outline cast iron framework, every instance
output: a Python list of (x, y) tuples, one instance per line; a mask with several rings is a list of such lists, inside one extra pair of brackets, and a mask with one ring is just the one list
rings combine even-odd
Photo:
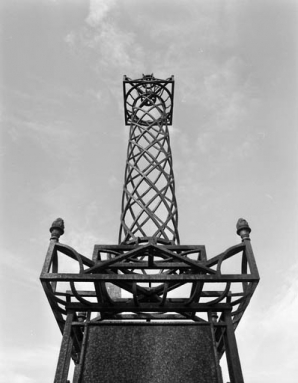
[(168, 126), (172, 124), (174, 81), (173, 76), (166, 80), (155, 79), (152, 74), (137, 80), (131, 80), (125, 76), (123, 83), (125, 119), (126, 125), (130, 124), (130, 130), (128, 146), (122, 202), (121, 224), (119, 238), (119, 243), (133, 242), (150, 238), (165, 240), (174, 243), (179, 242), (178, 227), (178, 218), (171, 150)]
[[(219, 358), (226, 353), (231, 383), (243, 383), (243, 377), (234, 332), (251, 299), (259, 280), (259, 276), (250, 240), (250, 229), (246, 220), (240, 219), (237, 224), (237, 233), (243, 241), (208, 260), (204, 245), (183, 246), (179, 244), (177, 224), (177, 208), (175, 199), (173, 174), (167, 126), (172, 120), (173, 90), (173, 77), (165, 81), (154, 79), (151, 75), (139, 80), (132, 81), (124, 77), (125, 119), (131, 126), (123, 199), (119, 245), (95, 245), (92, 259), (85, 257), (72, 248), (58, 241), (64, 230), (63, 219), (56, 219), (51, 228), (51, 239), (40, 279), (63, 337), (55, 379), (56, 383), (66, 382), (71, 356), (76, 365), (74, 382), (80, 382), (85, 353), (87, 328), (93, 324), (112, 322), (116, 325), (122, 325), (128, 320), (146, 321), (190, 321), (199, 325), (208, 322), (212, 326), (214, 337), (214, 347)], [(158, 174), (149, 180), (151, 166), (164, 177), (164, 192), (152, 185)], [(224, 272), (226, 262), (232, 258), (239, 262), (239, 272), (231, 274)], [(114, 298), (107, 292), (107, 282), (122, 290), (122, 298)], [(167, 171), (150, 151), (155, 144), (163, 154), (163, 161), (167, 164)], [(72, 261), (66, 272), (57, 266), (59, 257)], [(139, 187), (144, 182), (155, 194), (145, 201), (146, 189), (139, 191)], [(164, 204), (172, 207), (163, 211), (162, 219), (156, 219), (157, 207)], [(156, 145), (158, 135), (165, 133), (165, 137)], [(165, 105), (160, 106), (163, 94), (167, 94)], [(148, 134), (148, 130), (158, 132), (162, 133)], [(132, 223), (128, 219), (128, 211), (131, 215)], [(142, 136), (144, 141), (138, 145)], [(168, 223), (161, 225), (163, 219)], [(141, 159), (145, 165), (140, 165)], [(150, 220), (151, 226), (146, 225)]]

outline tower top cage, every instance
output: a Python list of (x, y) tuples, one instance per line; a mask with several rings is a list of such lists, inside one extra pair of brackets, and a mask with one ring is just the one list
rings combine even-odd
[(174, 75), (165, 80), (155, 78), (152, 73), (149, 75), (143, 75), (142, 78), (133, 80), (129, 78), (125, 75), (123, 81), (124, 107), (125, 125), (136, 123), (149, 126), (161, 123), (169, 126), (172, 125), (174, 100)]

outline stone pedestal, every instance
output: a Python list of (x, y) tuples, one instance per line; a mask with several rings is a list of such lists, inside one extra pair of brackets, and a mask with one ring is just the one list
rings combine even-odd
[(172, 324), (168, 323), (158, 324), (148, 324), (131, 323), (122, 325), (102, 324), (94, 325), (90, 324), (87, 329), (86, 346), (84, 352), (84, 360), (80, 368), (81, 383), (94, 383), (98, 382), (107, 383), (179, 383), (222, 383), (220, 369), (213, 344), (211, 328), (210, 324)]

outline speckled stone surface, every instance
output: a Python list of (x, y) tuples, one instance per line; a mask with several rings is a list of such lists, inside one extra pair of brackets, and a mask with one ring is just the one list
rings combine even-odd
[(213, 346), (210, 326), (192, 325), (151, 324), (143, 326), (135, 323), (121, 326), (104, 325), (98, 326), (90, 326), (84, 364), (82, 368), (82, 383), (89, 383), (179, 383), (219, 383), (216, 371), (216, 361)]

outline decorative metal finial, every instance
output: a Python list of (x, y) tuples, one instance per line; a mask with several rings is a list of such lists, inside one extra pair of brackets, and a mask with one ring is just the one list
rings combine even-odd
[(60, 237), (60, 236), (64, 234), (64, 222), (62, 218), (57, 218), (52, 224), (51, 228), (48, 230), (51, 232), (51, 236), (50, 240), (54, 240), (58, 242)]
[(249, 235), (251, 231), (251, 227), (250, 229), (248, 222), (245, 219), (241, 218), (237, 221), (236, 229), (237, 227), (237, 234), (241, 237), (242, 241), (251, 239), (250, 238)]
[(153, 74), (154, 73), (150, 74), (145, 75), (145, 74), (142, 75), (144, 80), (150, 80), (148, 81), (153, 80), (155, 79), (155, 78)]

